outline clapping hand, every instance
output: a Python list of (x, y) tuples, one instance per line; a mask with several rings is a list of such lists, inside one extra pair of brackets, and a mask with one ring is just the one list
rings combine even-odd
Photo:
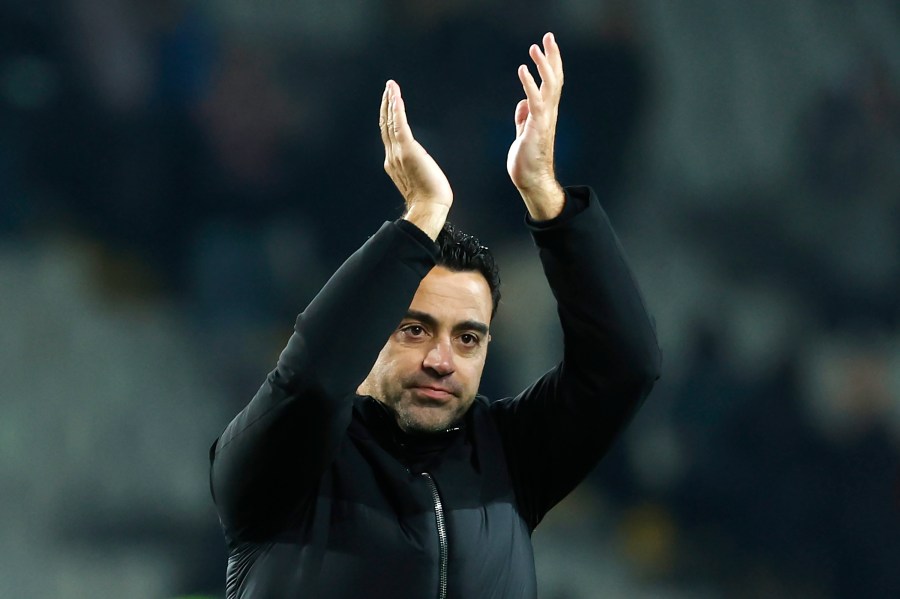
[(516, 136), (508, 152), (507, 169), (510, 177), (520, 193), (532, 218), (539, 220), (546, 220), (557, 216), (561, 211), (565, 201), (564, 193), (556, 178), (554, 168), (554, 144), (559, 104), (563, 82), (563, 68), (559, 47), (552, 32), (543, 36), (543, 51), (536, 43), (530, 47), (529, 54), (537, 68), (541, 81), (540, 87), (525, 64), (519, 65), (518, 72), (526, 97), (517, 104), (514, 117)]

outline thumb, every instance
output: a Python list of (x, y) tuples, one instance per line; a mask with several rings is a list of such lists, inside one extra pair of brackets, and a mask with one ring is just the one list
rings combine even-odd
[(529, 114), (528, 101), (524, 99), (519, 101), (516, 107), (514, 118), (516, 130), (516, 137), (518, 138), (522, 133), (524, 129), (525, 123)]

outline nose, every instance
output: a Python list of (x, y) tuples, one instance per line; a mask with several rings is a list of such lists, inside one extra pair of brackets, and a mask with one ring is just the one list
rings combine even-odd
[(422, 364), (424, 368), (434, 371), (437, 375), (442, 377), (450, 374), (455, 371), (455, 367), (453, 359), (453, 353), (450, 340), (437, 339), (426, 354)]

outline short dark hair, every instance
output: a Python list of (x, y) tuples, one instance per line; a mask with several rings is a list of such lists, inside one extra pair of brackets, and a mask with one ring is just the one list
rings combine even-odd
[(496, 314), (500, 299), (500, 282), (499, 271), (492, 254), (489, 248), (481, 244), (478, 238), (458, 230), (450, 222), (446, 222), (439, 234), (436, 241), (439, 248), (439, 256), (436, 264), (456, 272), (474, 271), (482, 274), (489, 285), (492, 302), (492, 317)]

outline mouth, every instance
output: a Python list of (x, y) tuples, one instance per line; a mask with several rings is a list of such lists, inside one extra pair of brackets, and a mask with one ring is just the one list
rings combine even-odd
[(432, 400), (443, 401), (447, 401), (455, 397), (455, 394), (445, 388), (436, 386), (425, 385), (423, 386), (414, 386), (410, 388), (416, 395)]

